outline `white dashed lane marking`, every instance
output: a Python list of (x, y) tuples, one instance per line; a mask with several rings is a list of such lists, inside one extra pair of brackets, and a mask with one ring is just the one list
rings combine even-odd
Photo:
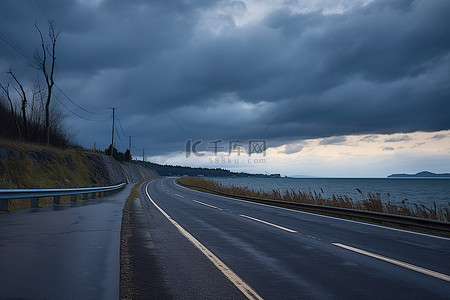
[(378, 259), (395, 265), (400, 266), (405, 268), (437, 278), (446, 281), (450, 282), (450, 276), (434, 271), (417, 266), (407, 263), (390, 258), (377, 254), (363, 250), (353, 247), (338, 243), (331, 243), (335, 246), (343, 248), (357, 253)]
[(239, 216), (252, 220), (268, 225), (285, 231), (293, 233), (299, 233), (296, 231), (291, 229), (275, 224), (262, 220), (248, 216), (240, 214)]
[(206, 203), (195, 200), (192, 200), (192, 201), (205, 206), (213, 208), (218, 210), (222, 210), (222, 208), (217, 207)]

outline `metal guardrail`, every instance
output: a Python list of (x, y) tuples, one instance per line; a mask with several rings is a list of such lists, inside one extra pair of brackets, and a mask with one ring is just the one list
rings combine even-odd
[(241, 195), (231, 194), (199, 186), (185, 185), (178, 182), (180, 184), (187, 187), (191, 187), (203, 189), (220, 195), (237, 199), (286, 208), (305, 210), (306, 211), (311, 212), (331, 214), (339, 216), (355, 217), (378, 222), (386, 222), (403, 225), (404, 226), (411, 226), (420, 228), (437, 230), (450, 232), (450, 222), (439, 221), (415, 217), (391, 214), (369, 211), (351, 209), (327, 206), (309, 204), (294, 202), (258, 198)]
[(88, 194), (91, 194), (91, 199), (95, 199), (97, 193), (101, 193), (102, 196), (110, 192), (118, 190), (124, 187), (127, 183), (121, 183), (115, 185), (103, 187), (95, 187), (73, 188), (66, 188), (44, 189), (37, 188), (31, 189), (0, 189), (0, 211), (8, 211), (8, 201), (12, 199), (24, 199), (29, 198), (31, 201), (31, 207), (38, 207), (39, 203), (39, 198), (44, 197), (53, 197), (53, 202), (58, 205), (60, 196), (72, 196), (71, 200), (72, 202), (76, 201), (76, 195), (85, 195), (84, 200), (88, 200)]

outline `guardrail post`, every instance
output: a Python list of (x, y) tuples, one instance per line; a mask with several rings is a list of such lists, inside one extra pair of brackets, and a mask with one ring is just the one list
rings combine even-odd
[[(38, 208), (39, 206), (39, 197), (35, 197), (30, 199), (31, 201), (31, 208)], [(38, 185), (34, 185), (33, 184), (32, 189), (38, 189), (41, 187)]]
[[(8, 211), (9, 199), (3, 199), (5, 200), (0, 200), (0, 211), (8, 212), (6, 211)], [(4, 184), (0, 184), (0, 189), (9, 189), (9, 185)]]
[[(56, 204), (60, 204), (60, 196), (54, 196), (53, 199), (53, 203)], [(58, 189), (60, 189), (62, 186), (58, 184), (55, 184), (55, 188)]]
[[(77, 194), (72, 194), (71, 197), (71, 202), (76, 202), (77, 200)], [(78, 188), (78, 186), (76, 185), (72, 185), (73, 188)]]
[[(84, 193), (83, 196), (83, 200), (88, 200), (88, 193)], [(87, 185), (82, 186), (85, 188), (86, 188), (89, 186)]]
[[(91, 197), (91, 199), (96, 199), (96, 192), (92, 192)], [(92, 185), (92, 187), (96, 187), (96, 185)]]

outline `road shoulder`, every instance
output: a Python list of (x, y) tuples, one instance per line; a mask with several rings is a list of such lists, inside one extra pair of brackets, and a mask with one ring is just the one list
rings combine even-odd
[(154, 246), (146, 217), (141, 205), (140, 199), (137, 198), (132, 201), (131, 205), (125, 208), (123, 214), (121, 233), (120, 252), (120, 299), (170, 299), (172, 298), (163, 278), (163, 273), (157, 262), (154, 252)]
[(124, 213), (121, 254), (121, 286), (120, 291), (121, 299), (171, 299), (246, 299), (244, 295), (191, 243), (144, 197), (145, 183), (139, 187), (140, 201), (134, 200), (128, 214)]

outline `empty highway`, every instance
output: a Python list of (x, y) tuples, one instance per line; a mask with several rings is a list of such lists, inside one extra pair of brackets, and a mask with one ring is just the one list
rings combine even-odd
[[(167, 288), (174, 298), (183, 297), (241, 297), (253, 299), (358, 298), (410, 299), (414, 298), (450, 299), (450, 239), (443, 238), (296, 211), (242, 201), (195, 191), (179, 186), (173, 177), (153, 181), (145, 186), (143, 208), (147, 213), (150, 225), (158, 223), (152, 231), (156, 252), (160, 252), (160, 262), (168, 284), (173, 283)], [(184, 278), (170, 279), (171, 269), (177, 260), (176, 256), (183, 257), (180, 261), (197, 266), (195, 273), (185, 277), (185, 283), (178, 282)], [(181, 244), (164, 242), (164, 236), (169, 227), (185, 244)], [(163, 255), (164, 247), (178, 250), (172, 253)], [(202, 289), (196, 294), (189, 280)], [(204, 280), (210, 274), (215, 280)], [(207, 274), (199, 275), (205, 267)], [(197, 258), (189, 257), (194, 252)], [(164, 256), (173, 258), (163, 260)]]

